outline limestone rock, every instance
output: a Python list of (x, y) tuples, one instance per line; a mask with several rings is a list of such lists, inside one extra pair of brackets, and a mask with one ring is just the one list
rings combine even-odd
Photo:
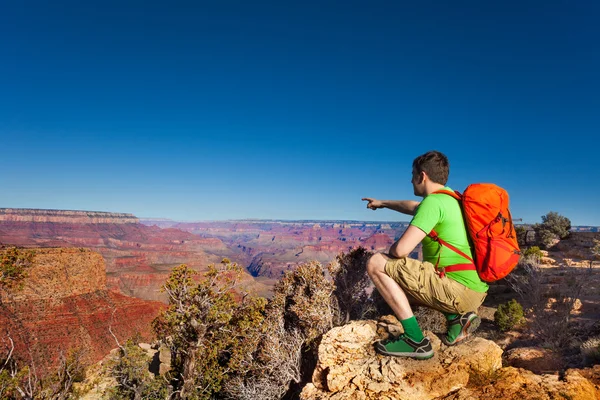
[(160, 376), (164, 376), (171, 368), (171, 353), (170, 349), (166, 346), (162, 345), (159, 349), (159, 374)]
[(548, 257), (541, 257), (541, 261), (540, 259), (541, 264), (548, 265), (556, 265), (556, 260), (552, 258)]
[(502, 350), (493, 342), (476, 337), (466, 345), (448, 348), (442, 345), (439, 339), (430, 332), (426, 332), (436, 353), (432, 359), (423, 361), (378, 355), (374, 350), (373, 343), (381, 338), (377, 334), (377, 323), (373, 321), (353, 321), (346, 325), (333, 329), (324, 336), (318, 350), (319, 360), (313, 375), (312, 383), (306, 385), (301, 395), (302, 400), (325, 399), (433, 399), (457, 391), (467, 385), (470, 369), (493, 371), (500, 368)]
[(486, 400), (507, 399), (530, 400), (555, 400), (562, 399), (585, 400), (595, 400), (600, 399), (599, 393), (593, 384), (585, 378), (576, 370), (567, 370), (563, 379), (557, 375), (536, 375), (530, 371), (518, 368), (508, 367), (502, 369), (487, 377), (487, 382), (477, 381), (477, 385), (471, 382), (468, 388), (463, 388), (456, 392), (435, 400)]
[[(372, 344), (387, 334), (377, 334), (378, 323), (374, 321), (353, 321), (346, 325), (333, 329), (324, 335), (318, 350), (318, 360), (311, 383), (305, 386), (300, 396), (301, 400), (339, 400), (346, 399), (369, 400), (373, 399), (384, 400), (493, 400), (497, 399), (544, 400), (570, 399), (585, 400), (600, 400), (600, 390), (585, 377), (600, 376), (600, 369), (578, 370), (567, 370), (563, 375), (555, 374), (538, 375), (526, 369), (511, 367), (501, 368), (502, 350), (493, 342), (480, 338), (475, 338), (464, 344), (452, 347), (445, 347), (436, 336), (429, 332), (424, 333), (431, 339), (435, 354), (433, 358), (423, 361), (378, 355)], [(535, 359), (535, 355), (547, 356), (541, 348), (521, 350)]]

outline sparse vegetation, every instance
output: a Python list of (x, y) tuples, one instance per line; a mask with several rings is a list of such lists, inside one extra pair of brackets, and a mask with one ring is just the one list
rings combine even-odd
[(5, 249), (0, 248), (0, 289), (8, 290), (19, 289), (22, 287), (23, 281), (27, 274), (27, 270), (31, 265), (35, 253), (31, 250), (27, 250), (14, 247), (3, 248)]
[(73, 383), (82, 381), (85, 376), (82, 358), (84, 353), (80, 350), (71, 351), (66, 355), (61, 352), (58, 367), (55, 373), (40, 379), (32, 362), (28, 363), (14, 356), (14, 342), (10, 335), (5, 335), (0, 341), (2, 347), (0, 355), (0, 398), (8, 400), (27, 399), (54, 400), (64, 400), (78, 398), (77, 394), (73, 392)]
[(543, 346), (549, 347), (558, 350), (566, 348), (576, 335), (571, 320), (571, 314), (577, 301), (589, 280), (590, 269), (582, 273), (573, 267), (567, 267), (563, 277), (559, 282), (548, 286), (545, 281), (537, 257), (530, 255), (520, 259), (519, 265), (515, 272), (506, 279), (514, 291), (518, 294), (522, 304), (525, 308), (525, 313), (528, 318), (531, 331)]
[(581, 344), (580, 349), (584, 362), (591, 364), (596, 364), (600, 363), (600, 337), (597, 336), (590, 338)]
[(124, 345), (120, 346), (118, 355), (110, 367), (111, 373), (116, 380), (117, 386), (109, 389), (108, 394), (110, 399), (119, 400), (137, 399), (159, 400), (168, 398), (168, 388), (167, 381), (160, 377), (155, 377), (148, 371), (149, 358), (146, 352), (138, 346), (135, 340), (130, 339)]
[(590, 268), (593, 267), (593, 263), (594, 259), (596, 259), (600, 258), (600, 240), (596, 239), (593, 240), (594, 244), (590, 250), (592, 257), (592, 259), (590, 261)]
[(242, 270), (237, 264), (224, 260), (219, 266), (212, 265), (202, 279), (197, 279), (195, 272), (184, 265), (175, 268), (164, 287), (169, 297), (169, 309), (154, 321), (154, 328), (160, 341), (168, 346), (171, 352), (171, 367), (165, 387), (152, 382), (141, 350), (131, 343), (121, 347), (119, 362), (113, 367), (113, 373), (120, 385), (113, 390), (115, 398), (142, 398), (148, 387), (154, 387), (161, 395), (176, 399), (203, 399), (224, 398), (247, 399), (280, 399), (298, 389), (303, 382), (310, 379), (316, 358), (316, 351), (321, 336), (330, 329), (349, 320), (374, 315), (375, 306), (368, 290), (369, 281), (366, 272), (366, 259), (371, 255), (362, 248), (348, 254), (340, 255), (335, 262), (325, 267), (317, 262), (306, 263), (289, 272), (275, 285), (273, 296), (269, 301), (240, 291), (238, 285)]

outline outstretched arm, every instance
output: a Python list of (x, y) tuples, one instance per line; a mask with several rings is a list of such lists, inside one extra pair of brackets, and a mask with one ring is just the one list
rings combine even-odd
[(386, 208), (402, 213), (409, 215), (414, 215), (417, 207), (419, 206), (420, 202), (415, 201), (411, 200), (379, 200), (372, 198), (362, 198), (363, 201), (368, 201), (367, 208), (374, 210), (381, 208)]

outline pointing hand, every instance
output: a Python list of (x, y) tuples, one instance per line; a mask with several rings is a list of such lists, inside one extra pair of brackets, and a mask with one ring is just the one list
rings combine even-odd
[(382, 203), (382, 201), (372, 198), (362, 198), (363, 201), (368, 201), (367, 208), (369, 208), (373, 210), (375, 210), (379, 208), (383, 208), (384, 207)]

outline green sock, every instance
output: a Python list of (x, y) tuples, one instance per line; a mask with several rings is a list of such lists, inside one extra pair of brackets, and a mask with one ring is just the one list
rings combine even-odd
[[(462, 327), (460, 324), (453, 324), (455, 325), (451, 325), (449, 329), (448, 328), (447, 336), (450, 341), (454, 341), (455, 338), (460, 334)], [(449, 321), (457, 317), (459, 317), (459, 314), (452, 314), (444, 313), (445, 317)]]
[(423, 334), (415, 317), (413, 316), (411, 317), (400, 321), (403, 327), (405, 335), (409, 337), (412, 341), (421, 342), (424, 338)]

